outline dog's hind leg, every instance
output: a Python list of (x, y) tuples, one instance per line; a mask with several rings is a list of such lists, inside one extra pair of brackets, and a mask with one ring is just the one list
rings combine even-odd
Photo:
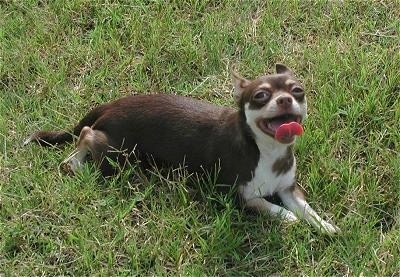
[(108, 146), (108, 139), (105, 133), (98, 130), (94, 130), (86, 125), (81, 130), (75, 151), (66, 159), (63, 162), (63, 168), (66, 172), (70, 173), (75, 174), (82, 170), (84, 162), (85, 163), (88, 152), (90, 152), (95, 162), (100, 164), (107, 150)]

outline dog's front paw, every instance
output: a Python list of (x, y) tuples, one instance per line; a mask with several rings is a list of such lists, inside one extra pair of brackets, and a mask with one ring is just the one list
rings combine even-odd
[(340, 228), (325, 221), (323, 221), (321, 222), (320, 231), (325, 234), (332, 235), (336, 234), (341, 233), (341, 232)]
[(299, 221), (298, 217), (292, 212), (287, 210), (284, 210), (285, 212), (282, 211), (280, 215), (283, 221), (286, 222), (294, 222)]

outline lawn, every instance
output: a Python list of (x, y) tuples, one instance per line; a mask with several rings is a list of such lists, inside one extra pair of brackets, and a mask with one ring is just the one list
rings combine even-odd
[[(197, 0), (145, 1), (110, 1), (88, 0), (54, 1), (29, 0), (22, 1), (2, 0), (0, 8), (0, 276), (54, 276), (58, 275), (99, 276), (399, 276), (400, 272), (400, 33), (400, 3), (396, 1), (218, 1)], [(68, 176), (60, 173), (59, 164), (73, 151), (73, 144), (64, 148), (46, 149), (34, 145), (22, 146), (23, 140), (36, 130), (68, 130), (89, 110), (97, 105), (126, 95), (155, 92), (187, 95), (220, 105), (234, 106), (230, 69), (235, 64), (242, 76), (253, 78), (272, 71), (277, 61), (290, 66), (307, 88), (309, 112), (304, 134), (296, 146), (299, 182), (307, 192), (309, 202), (318, 212), (341, 228), (342, 234), (332, 237), (321, 235), (306, 223), (286, 224), (275, 218), (255, 215), (236, 207), (231, 195), (220, 195), (212, 189), (212, 179), (199, 181), (199, 190), (188, 184), (188, 175), (182, 170), (143, 172), (136, 168), (117, 177), (104, 180), (90, 163), (79, 176)]]

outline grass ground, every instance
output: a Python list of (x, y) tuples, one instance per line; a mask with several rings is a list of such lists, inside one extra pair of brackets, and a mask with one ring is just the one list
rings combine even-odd
[[(270, 275), (341, 276), (399, 276), (400, 272), (400, 154), (400, 73), (400, 4), (396, 1), (211, 1), (204, 0), (164, 1), (109, 1), (89, 0), (53, 1), (30, 0), (20, 1), (2, 0), (0, 4), (1, 73), (0, 78), (0, 275), (9, 276), (57, 275), (218, 276), (266, 276)], [(308, 89), (309, 113), (305, 135), (296, 146), (300, 180), (313, 207), (340, 227), (344, 234), (331, 238), (324, 237), (305, 224), (283, 224), (277, 219), (249, 214), (237, 209), (229, 197), (214, 194), (194, 193), (186, 188), (187, 176), (174, 171), (167, 179), (156, 173), (144, 175), (136, 173), (100, 182), (95, 170), (89, 166), (79, 177), (61, 175), (57, 166), (74, 148), (43, 149), (33, 145), (22, 147), (23, 139), (37, 129), (68, 129), (93, 106), (132, 93), (162, 92), (189, 95), (223, 105), (233, 105), (229, 68), (236, 63), (242, 75), (252, 78), (271, 70), (275, 62), (282, 62), (293, 68)]]

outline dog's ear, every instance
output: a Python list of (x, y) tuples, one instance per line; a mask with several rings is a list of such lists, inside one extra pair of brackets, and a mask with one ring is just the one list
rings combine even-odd
[(292, 70), (283, 64), (277, 63), (275, 67), (276, 67), (276, 73), (280, 74), (284, 74), (293, 75), (293, 74)]
[(233, 94), (236, 101), (238, 103), (244, 90), (250, 83), (250, 81), (242, 77), (237, 73), (235, 68), (233, 66), (232, 70), (232, 74), (234, 86), (235, 89)]

